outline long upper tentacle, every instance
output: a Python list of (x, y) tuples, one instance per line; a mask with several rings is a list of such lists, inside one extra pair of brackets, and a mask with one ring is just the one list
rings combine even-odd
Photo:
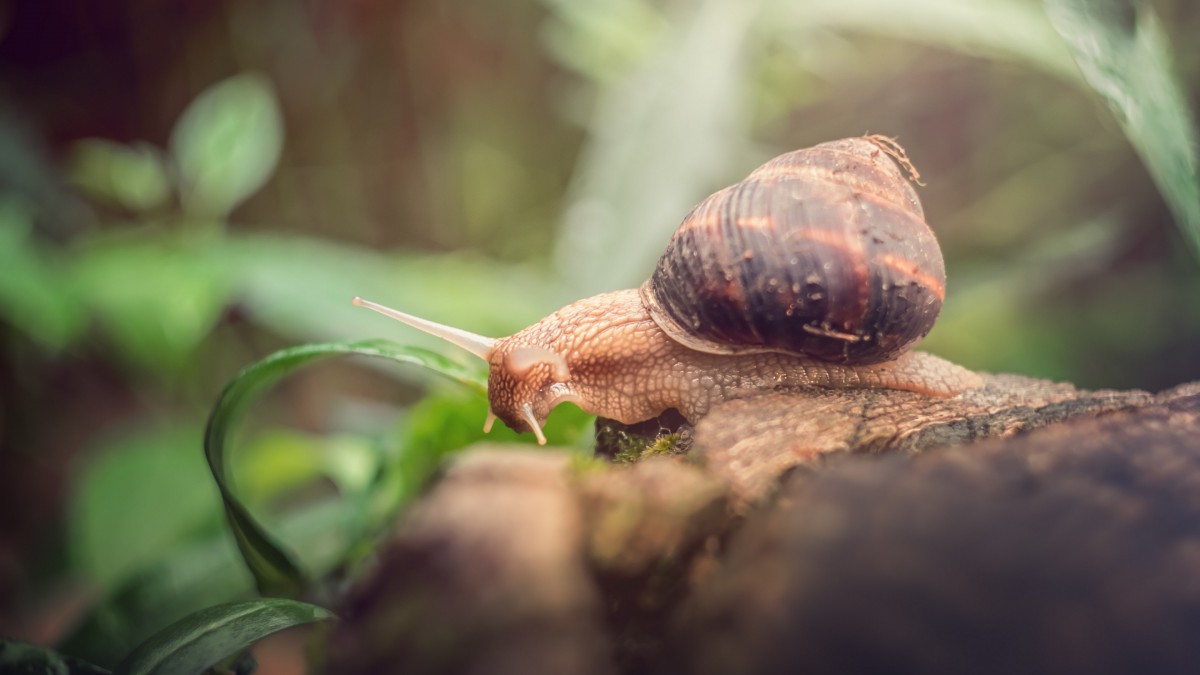
[(486, 361), (490, 359), (491, 354), (496, 342), (495, 338), (486, 337), (424, 319), (357, 297), (352, 300), (352, 305), (365, 307), (407, 324), (429, 334), (447, 341), (468, 351)]

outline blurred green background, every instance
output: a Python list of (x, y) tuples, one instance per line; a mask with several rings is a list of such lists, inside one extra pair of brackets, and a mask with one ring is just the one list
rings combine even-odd
[[(670, 232), (694, 203), (780, 152), (869, 131), (898, 137), (928, 183), (919, 192), (946, 256), (950, 284), (943, 316), (923, 347), (975, 369), (1068, 380), (1084, 387), (1159, 389), (1200, 377), (1200, 283), (1197, 254), (1194, 118), (1200, 87), (1200, 6), (1190, 0), (1099, 4), (1118, 9), (1105, 24), (1138, 31), (1120, 57), (1132, 65), (1084, 79), (1069, 50), (1071, 2), (1019, 0), (736, 0), (284, 1), (166, 3), (33, 0), (0, 5), (0, 630), (110, 664), (144, 635), (188, 611), (251, 591), (232, 546), (199, 444), (204, 418), (223, 385), (240, 369), (278, 348), (305, 342), (380, 336), (435, 347), (412, 331), (348, 304), (356, 294), (483, 334), (508, 335), (571, 300), (645, 279)], [(350, 563), (444, 453), (480, 437), (483, 398), (413, 369), (350, 361), (321, 364), (289, 378), (254, 409), (233, 459), (241, 495), (314, 571), (326, 575)], [(588, 420), (557, 410), (547, 431), (557, 440), (587, 446)]]

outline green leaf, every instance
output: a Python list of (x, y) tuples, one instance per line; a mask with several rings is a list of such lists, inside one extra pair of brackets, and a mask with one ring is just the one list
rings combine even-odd
[[(488, 404), (485, 392), (447, 388), (427, 394), (411, 408), (401, 431), (398, 454), (384, 465), (380, 480), (370, 494), (371, 525), (383, 524), (399, 508), (416, 496), (438, 468), (446, 455), (480, 441), (504, 444), (526, 444), (536, 449), (536, 439), (529, 433), (517, 434), (502, 423), (496, 423), (490, 433), (484, 433), (482, 424)], [(573, 404), (562, 404), (552, 412), (543, 430), (550, 446), (578, 448), (582, 454), (590, 455), (594, 444), (594, 418)]]
[(10, 194), (5, 194), (0, 197), (0, 269), (5, 270), (0, 276), (0, 318), (51, 350), (61, 349), (76, 339), (84, 329), (85, 316), (60, 268), (59, 259), (32, 236), (34, 214), (30, 205), (20, 198)]
[(289, 627), (337, 618), (331, 612), (320, 607), (287, 599), (259, 599), (214, 606), (191, 615), (167, 627), (136, 648), (114, 671), (114, 675), (198, 675), (224, 658), (236, 654), (262, 638)]
[(1081, 72), (1088, 83), (1105, 101), (1143, 161), (1196, 254), (1200, 257), (1200, 176), (1197, 169), (1197, 133), (1183, 88), (1174, 74), (1170, 48), (1163, 30), (1149, 3), (1132, 0), (1045, 0), (1046, 9), (1055, 28), (1067, 43)]
[(214, 491), (206, 479), (206, 465), (194, 450), (199, 431), (197, 425), (182, 424), (169, 427), (141, 429), (113, 437), (88, 453), (94, 460), (87, 465), (71, 507), (70, 530), (70, 554), (79, 571), (107, 591), (158, 563), (175, 549), (192, 541), (198, 533), (216, 531), (220, 521), (220, 504)]
[[(218, 526), (210, 529), (206, 538), (192, 538), (175, 546), (155, 565), (141, 569), (103, 597), (76, 626), (71, 636), (59, 645), (64, 652), (77, 655), (102, 666), (113, 667), (135, 647), (165, 626), (206, 607), (254, 596), (255, 585), (230, 531)], [(290, 508), (273, 519), (273, 531), (293, 549), (303, 554), (304, 568), (320, 578), (338, 569), (344, 569), (349, 551), (359, 552), (369, 545), (361, 535), (369, 526), (382, 522), (367, 523), (365, 505), (339, 496), (330, 497)], [(203, 483), (211, 486), (210, 474), (203, 466)], [(203, 464), (192, 442), (192, 455)], [(220, 509), (213, 490), (215, 507), (220, 521)]]
[(439, 354), (382, 340), (360, 341), (306, 345), (282, 350), (267, 357), (242, 371), (225, 388), (211, 413), (205, 435), (205, 453), (221, 494), (231, 528), (247, 565), (264, 595), (286, 595), (296, 593), (306, 585), (303, 574), (290, 556), (257, 522), (231, 489), (226, 463), (229, 431), (251, 401), (266, 388), (297, 368), (320, 359), (342, 355), (363, 355), (387, 358), (398, 362), (418, 365), (467, 385), (477, 391), (486, 391), (486, 385), (480, 374)]
[(182, 115), (171, 134), (170, 147), (179, 168), (181, 196), (184, 208), (190, 215), (223, 219), (238, 205), (257, 191), (273, 173), (282, 151), (283, 137), (282, 119), (272, 87), (265, 77), (257, 74), (244, 74), (222, 81), (200, 94)]
[[(206, 538), (194, 538), (176, 544), (153, 565), (143, 568), (97, 598), (85, 616), (73, 626), (71, 632), (59, 645), (63, 650), (109, 668), (114, 667), (138, 645), (166, 626), (192, 613), (219, 603), (252, 597), (255, 589), (253, 579), (244, 564), (231, 534), (221, 526), (219, 501), (216, 506), (217, 524)], [(206, 471), (202, 482), (211, 483)], [(199, 459), (193, 443), (192, 455)]]
[(239, 477), (239, 492), (245, 504), (264, 505), (284, 494), (310, 484), (320, 477), (326, 478), (335, 484), (342, 495), (352, 497), (366, 491), (379, 469), (379, 454), (372, 446), (370, 439), (360, 436), (325, 436), (301, 433), (290, 429), (270, 429), (254, 436), (237, 455), (232, 471)]
[(169, 196), (171, 187), (160, 151), (147, 144), (129, 146), (102, 139), (85, 139), (75, 144), (69, 163), (68, 172), (72, 182), (93, 197), (141, 212), (148, 211), (163, 204)]
[(222, 241), (192, 232), (179, 236), (148, 236), (144, 233), (124, 232), (89, 242), (78, 251), (71, 277), (78, 298), (94, 315), (116, 348), (128, 362), (162, 373), (180, 372), (190, 365), (197, 345), (210, 333), (225, 305), (229, 292)]
[[(439, 456), (480, 441), (536, 444), (536, 438), (530, 433), (517, 434), (502, 423), (497, 423), (489, 434), (482, 430), (483, 417), (488, 405), (486, 392), (468, 391), (446, 387), (425, 396), (411, 408), (409, 421), (402, 432), (402, 446), (406, 455), (421, 454), (420, 450), (428, 450), (430, 454)], [(561, 404), (552, 411), (543, 430), (549, 444), (556, 446), (571, 446), (590, 451), (593, 440), (592, 429), (595, 417), (584, 412), (572, 404)]]

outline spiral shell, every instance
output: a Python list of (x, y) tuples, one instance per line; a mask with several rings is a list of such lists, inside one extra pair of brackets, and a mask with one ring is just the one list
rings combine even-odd
[(718, 192), (697, 205), (677, 229), (651, 277), (640, 290), (643, 303), (657, 324), (676, 341), (698, 350), (716, 353), (771, 351), (798, 353), (829, 362), (869, 364), (894, 358), (929, 332), (940, 310), (946, 290), (942, 255), (915, 193), (901, 167), (913, 171), (901, 148), (889, 139), (873, 136), (838, 140), (781, 155), (756, 169), (745, 180)]

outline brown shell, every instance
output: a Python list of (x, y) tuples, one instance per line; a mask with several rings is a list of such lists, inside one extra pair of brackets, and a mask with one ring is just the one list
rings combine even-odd
[(872, 363), (892, 359), (929, 332), (941, 308), (946, 284), (942, 255), (912, 186), (896, 162), (913, 171), (899, 146), (879, 136), (836, 140), (779, 156), (755, 170), (745, 180), (716, 193), (695, 207), (675, 232), (652, 277), (641, 287), (641, 296), (653, 319), (672, 337), (691, 348), (718, 353), (773, 351), (800, 353), (829, 362)]

